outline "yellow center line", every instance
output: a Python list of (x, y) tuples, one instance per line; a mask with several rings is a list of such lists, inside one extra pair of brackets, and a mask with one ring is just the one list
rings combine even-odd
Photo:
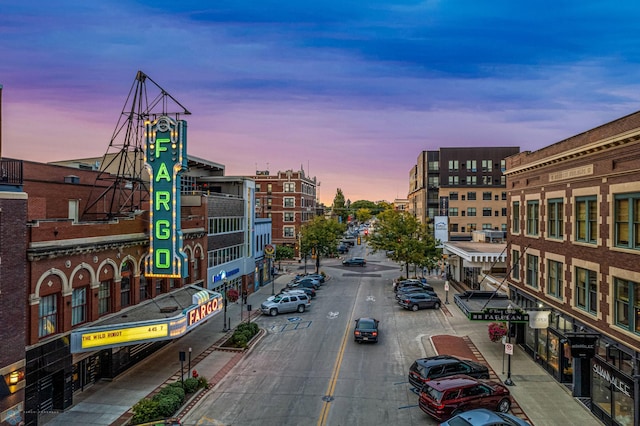
[(325, 396), (327, 400), (324, 405), (317, 423), (317, 426), (322, 426), (326, 425), (331, 404), (331, 397), (333, 396), (339, 375), (341, 365), (349, 334), (351, 322), (351, 318), (347, 323), (340, 349), (337, 355), (336, 361), (333, 369), (331, 379)]

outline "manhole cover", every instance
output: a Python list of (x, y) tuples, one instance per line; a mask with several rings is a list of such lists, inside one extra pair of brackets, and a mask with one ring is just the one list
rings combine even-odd
[(331, 402), (335, 399), (334, 398), (333, 396), (330, 396), (326, 395), (328, 396), (323, 396), (322, 399), (323, 401), (327, 402)]

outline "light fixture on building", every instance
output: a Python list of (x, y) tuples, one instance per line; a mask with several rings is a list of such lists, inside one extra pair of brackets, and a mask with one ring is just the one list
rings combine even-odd
[(19, 373), (18, 371), (14, 371), (10, 373), (9, 380), (9, 384), (12, 385), (16, 385), (19, 381)]

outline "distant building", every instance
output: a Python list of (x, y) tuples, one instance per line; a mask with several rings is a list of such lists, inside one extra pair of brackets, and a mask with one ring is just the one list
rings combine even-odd
[(299, 171), (288, 170), (284, 172), (280, 171), (273, 175), (266, 171), (258, 171), (251, 178), (255, 180), (256, 187), (255, 200), (255, 212), (257, 218), (272, 218), (272, 241), (277, 246), (288, 246), (294, 248), (296, 256), (301, 257), (298, 244), (299, 234), (303, 225), (308, 224), (317, 214), (317, 183), (316, 178), (307, 177), (302, 167)]
[(409, 202), (408, 199), (395, 199), (393, 202), (394, 210), (403, 212), (408, 211)]
[(418, 157), (417, 164), (412, 167), (410, 174), (410, 188), (408, 196), (408, 211), (423, 223), (431, 225), (436, 216), (448, 216), (449, 240), (468, 241), (472, 240), (472, 233), (477, 230), (496, 230), (505, 232), (507, 220), (505, 180), (503, 173), (505, 169), (505, 158), (519, 152), (518, 147), (478, 147), (476, 148), (442, 148), (437, 151), (422, 151)]

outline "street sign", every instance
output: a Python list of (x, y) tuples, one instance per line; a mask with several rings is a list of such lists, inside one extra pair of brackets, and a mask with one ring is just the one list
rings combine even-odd
[(514, 345), (511, 343), (506, 343), (505, 346), (505, 353), (509, 355), (513, 355), (514, 349)]

